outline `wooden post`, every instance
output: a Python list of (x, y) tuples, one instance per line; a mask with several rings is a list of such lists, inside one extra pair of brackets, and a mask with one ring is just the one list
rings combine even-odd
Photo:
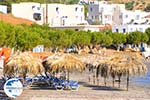
[(88, 81), (90, 82), (91, 81), (90, 76), (89, 74)]
[(115, 78), (114, 77), (112, 82), (113, 84), (113, 88), (114, 86)]
[(48, 7), (47, 0), (46, 1), (46, 23), (44, 24), (48, 24)]
[(93, 84), (95, 84), (95, 73), (93, 76)]
[(68, 70), (68, 75), (67, 79), (69, 82), (69, 72)]
[(104, 77), (104, 83), (106, 87), (106, 77)]
[(120, 87), (121, 79), (120, 81), (121, 77), (119, 74), (118, 78), (119, 78), (118, 82), (119, 80), (118, 85), (119, 89)]
[(97, 85), (99, 85), (99, 77), (97, 77)]
[(127, 90), (128, 92), (129, 84), (129, 71), (128, 69), (127, 76)]

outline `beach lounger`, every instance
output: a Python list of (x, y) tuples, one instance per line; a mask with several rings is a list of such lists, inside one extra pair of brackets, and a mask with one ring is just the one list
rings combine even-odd
[(70, 88), (73, 90), (77, 90), (79, 86), (78, 82), (74, 81), (69, 81)]

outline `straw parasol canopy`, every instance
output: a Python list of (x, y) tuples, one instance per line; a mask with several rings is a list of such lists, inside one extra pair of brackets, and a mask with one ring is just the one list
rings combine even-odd
[(146, 66), (140, 59), (139, 60), (137, 56), (129, 55), (124, 55), (126, 56), (115, 57), (109, 60), (101, 61), (100, 62), (99, 66), (97, 68), (97, 77), (100, 73), (102, 77), (103, 76), (104, 78), (110, 76), (108, 75), (112, 76), (113, 80), (113, 84), (114, 82), (115, 75), (116, 76), (118, 76), (119, 80), (119, 88), (120, 86), (120, 79), (122, 75), (127, 76), (127, 90), (128, 88), (129, 80), (129, 76), (132, 75), (145, 75), (146, 73)]
[[(108, 60), (99, 61), (99, 66), (97, 67), (101, 67), (98, 69), (102, 70), (104, 68), (109, 69), (107, 70), (110, 74), (112, 73), (117, 73), (115, 74), (120, 73), (123, 75), (127, 75), (127, 74), (129, 70), (129, 74), (132, 75), (145, 75), (146, 73), (146, 66), (141, 60), (136, 57), (133, 57), (128, 55), (127, 57), (125, 56), (116, 56)], [(105, 64), (105, 68), (104, 66)]]
[(39, 59), (33, 57), (31, 54), (27, 53), (21, 53), (18, 55), (14, 55), (9, 59), (4, 68), (4, 75), (20, 75), (28, 73), (35, 74), (33, 75), (41, 74), (43, 71), (43, 67), (40, 61), (39, 60)]
[(43, 60), (42, 64), (45, 69), (45, 74), (47, 75), (46, 71), (47, 72), (51, 72), (50, 68), (52, 63), (60, 58), (62, 55), (56, 54), (54, 54), (50, 56)]
[(76, 70), (82, 72), (85, 68), (85, 66), (83, 62), (82, 62), (76, 57), (70, 54), (65, 54), (57, 60), (52, 63), (50, 69), (52, 72), (55, 72), (59, 70), (65, 70), (71, 72)]

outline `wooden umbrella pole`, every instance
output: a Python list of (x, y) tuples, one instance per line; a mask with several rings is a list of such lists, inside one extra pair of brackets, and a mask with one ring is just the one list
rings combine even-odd
[(95, 84), (95, 74), (93, 74), (93, 84)]
[(69, 72), (68, 70), (68, 75), (67, 79), (69, 82)]
[(113, 88), (114, 86), (115, 79), (113, 77)]
[(129, 84), (129, 71), (128, 69), (127, 76), (127, 90), (128, 92)]
[(89, 74), (88, 79), (89, 83), (91, 81), (90, 76)]
[(118, 86), (120, 89), (121, 78), (120, 74), (119, 76), (119, 82)]
[(106, 77), (104, 77), (104, 83), (106, 87)]

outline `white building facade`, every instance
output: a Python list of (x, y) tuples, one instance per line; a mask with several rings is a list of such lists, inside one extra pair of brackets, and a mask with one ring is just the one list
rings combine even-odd
[(29, 2), (27, 3), (22, 3), (12, 4), (12, 14), (16, 17), (27, 19), (35, 22), (39, 24), (42, 24), (42, 20), (41, 19), (42, 15), (42, 11), (40, 3)]
[(105, 25), (103, 24), (108, 24), (112, 25), (113, 13), (118, 7), (121, 11), (124, 10), (125, 10), (125, 5), (123, 4), (111, 4), (105, 1), (102, 1), (96, 4), (90, 4), (88, 10), (88, 19), (94, 22), (94, 21), (98, 21), (102, 24)]
[[(76, 25), (85, 23), (84, 12), (84, 6), (80, 5), (73, 5), (57, 4), (48, 4), (48, 24), (51, 26), (65, 26)], [(46, 11), (46, 5), (44, 4), (43, 3), (41, 7), (45, 9)]]
[(31, 3), (26, 3), (12, 4), (12, 13), (14, 16), (23, 18), (34, 21), (39, 24), (49, 24), (49, 26), (63, 26), (83, 24), (87, 22), (85, 22), (84, 11), (84, 6), (82, 5), (73, 5), (57, 4), (47, 4), (33, 3), (29, 2)]
[(146, 18), (147, 15), (149, 15), (149, 13), (140, 11), (141, 10), (136, 10), (134, 11), (121, 11), (123, 12), (118, 11), (118, 13), (114, 13), (115, 15), (113, 16), (115, 16), (113, 20), (112, 28), (112, 32), (127, 33), (136, 31), (145, 32), (146, 29), (149, 28), (150, 28), (150, 18)]
[(113, 17), (114, 15), (113, 20), (113, 25), (123, 25), (135, 22), (135, 23), (141, 21), (139, 20), (145, 19), (143, 18), (149, 14), (149, 13), (138, 10), (132, 11), (124, 10), (120, 11), (122, 10), (117, 10), (117, 11), (113, 13)]
[(3, 14), (7, 14), (7, 6), (3, 5), (0, 5), (0, 12), (5, 13)]

